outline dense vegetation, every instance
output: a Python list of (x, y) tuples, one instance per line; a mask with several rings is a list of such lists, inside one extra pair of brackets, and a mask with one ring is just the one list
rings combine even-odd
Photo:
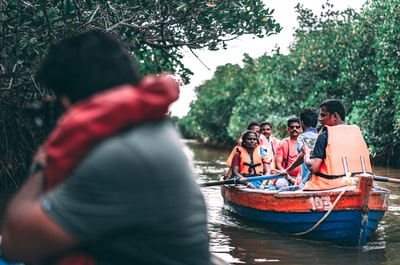
[(342, 100), (347, 109), (347, 123), (360, 125), (375, 164), (394, 167), (400, 167), (400, 37), (400, 2), (396, 0), (377, 0), (367, 3), (359, 13), (351, 9), (343, 11), (333, 11), (333, 6), (328, 3), (324, 6), (324, 11), (319, 17), (301, 5), (295, 6), (298, 14), (299, 27), (295, 33), (295, 41), (287, 55), (281, 54), (278, 48), (272, 55), (265, 55), (255, 59), (244, 55), (244, 66), (232, 65), (219, 66), (212, 79), (197, 87), (195, 91), (197, 98), (192, 104), (188, 115), (179, 121), (179, 126), (184, 133), (214, 145), (231, 146), (240, 135), (250, 121), (261, 121), (268, 120), (273, 123), (275, 136), (284, 137), (286, 120), (291, 116), (297, 115), (302, 107), (311, 106), (318, 108), (320, 103), (326, 98), (336, 98)]
[(1, 138), (0, 153), (0, 182), (2, 188), (16, 188), (24, 178), (32, 154), (47, 132), (33, 127), (26, 117), (23, 108), (26, 102), (41, 101), (51, 95), (51, 91), (44, 91), (34, 82), (33, 75), (36, 67), (50, 43), (72, 34), (91, 29), (98, 29), (112, 33), (125, 42), (139, 63), (142, 74), (157, 73), (164, 71), (170, 71), (181, 74), (188, 82), (192, 73), (181, 61), (183, 46), (193, 51), (202, 48), (217, 50), (225, 47), (227, 42), (247, 33), (260, 38), (280, 32), (280, 26), (275, 21), (271, 10), (265, 7), (261, 0), (202, 1), (194, 0), (142, 0), (138, 1), (126, 0), (105, 1), (95, 0), (75, 1), (71, 0), (57, 1), (29, 0), (22, 1), (18, 0), (12, 1), (0, 0), (0, 105)]

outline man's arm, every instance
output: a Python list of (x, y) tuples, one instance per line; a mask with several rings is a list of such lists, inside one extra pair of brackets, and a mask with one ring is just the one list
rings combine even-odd
[(43, 192), (45, 179), (42, 171), (39, 171), (29, 178), (27, 181), (12, 199), (8, 205), (3, 221), (1, 231), (2, 237), (1, 244), (2, 254), (6, 260), (27, 263), (35, 263), (45, 260), (70, 249), (79, 244), (78, 240), (64, 230), (45, 214), (41, 206), (39, 199)]
[(279, 143), (277, 147), (275, 158), (275, 167), (279, 170), (284, 170), (284, 168), (282, 166), (284, 152), (283, 147), (281, 143)]
[(240, 161), (240, 154), (241, 153), (237, 152), (233, 155), (231, 167), (233, 177), (237, 177), (244, 178), (239, 171)]
[(271, 173), (271, 171), (270, 162), (264, 161), (263, 160), (264, 174), (265, 175), (270, 175)]
[(304, 161), (306, 164), (309, 170), (313, 173), (314, 173), (318, 172), (322, 164), (323, 160), (324, 159), (317, 158), (315, 157), (311, 159), (310, 156), (310, 154), (305, 154), (304, 157)]
[(293, 170), (304, 162), (303, 159), (303, 153), (299, 153), (299, 154), (294, 162), (287, 168), (281, 173), (286, 173), (291, 171)]

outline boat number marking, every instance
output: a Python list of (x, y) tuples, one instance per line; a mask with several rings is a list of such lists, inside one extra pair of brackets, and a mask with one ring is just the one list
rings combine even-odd
[(311, 204), (312, 210), (329, 210), (332, 204), (331, 203), (330, 196), (323, 196), (321, 197), (310, 197), (309, 200)]

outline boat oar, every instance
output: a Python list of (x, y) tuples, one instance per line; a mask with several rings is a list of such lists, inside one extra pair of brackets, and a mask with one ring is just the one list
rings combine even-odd
[(202, 187), (215, 186), (219, 185), (232, 184), (240, 184), (245, 183), (251, 181), (258, 181), (275, 179), (284, 177), (287, 174), (277, 174), (275, 175), (268, 175), (251, 177), (243, 178), (233, 178), (221, 181), (217, 181), (204, 183), (199, 183), (199, 186)]
[(400, 179), (392, 178), (385, 177), (379, 176), (374, 176), (374, 180), (376, 181), (387, 182), (400, 183)]

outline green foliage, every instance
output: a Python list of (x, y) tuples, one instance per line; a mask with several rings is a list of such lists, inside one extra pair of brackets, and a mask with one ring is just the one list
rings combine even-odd
[[(243, 68), (235, 79), (243, 80), (243, 88), (234, 100), (229, 102), (232, 109), (227, 129), (229, 136), (236, 139), (245, 128), (248, 122), (268, 120), (273, 122), (275, 136), (284, 137), (287, 118), (297, 114), (302, 107), (311, 106), (318, 108), (322, 101), (328, 98), (340, 99), (347, 108), (347, 123), (358, 124), (361, 129), (376, 164), (400, 167), (400, 161), (400, 59), (400, 30), (397, 26), (400, 22), (400, 2), (396, 0), (379, 0), (365, 5), (359, 14), (353, 10), (335, 11), (329, 1), (323, 5), (323, 11), (319, 17), (301, 5), (296, 6), (300, 26), (295, 33), (295, 42), (292, 46), (288, 55), (281, 55), (278, 48), (273, 55), (265, 55), (256, 59), (245, 56)], [(217, 109), (207, 103), (210, 99), (198, 93), (198, 100), (192, 104), (192, 108), (198, 108), (198, 103), (211, 108), (206, 112), (211, 113)], [(219, 133), (206, 123), (199, 123), (198, 133), (201, 137), (205, 130), (208, 136)], [(189, 116), (196, 122), (206, 117), (194, 116), (189, 112)], [(229, 88), (219, 87), (220, 94)], [(207, 82), (213, 82), (215, 77)]]
[(374, 50), (375, 56), (375, 60), (369, 66), (376, 83), (370, 84), (371, 90), (364, 100), (360, 100), (356, 102), (357, 112), (354, 110), (353, 120), (359, 120), (363, 125), (363, 129), (372, 154), (374, 156), (377, 163), (391, 166), (400, 164), (400, 103), (399, 82), (400, 74), (400, 39), (398, 38), (400, 30), (396, 25), (400, 20), (400, 3), (395, 0), (388, 0), (390, 1), (373, 2), (369, 10), (365, 11), (359, 23), (360, 27), (367, 28), (373, 26), (373, 32), (369, 34), (375, 37), (371, 40), (370, 48)]
[(288, 57), (278, 53), (273, 56), (265, 56), (261, 57), (257, 60), (247, 57), (244, 59), (245, 64), (243, 70), (246, 80), (245, 82), (246, 86), (242, 94), (237, 98), (230, 121), (228, 129), (232, 137), (239, 137), (249, 122), (254, 121), (261, 122), (266, 120), (272, 123), (275, 128), (274, 134), (280, 137), (284, 136), (287, 118), (296, 114), (293, 111), (294, 106), (287, 101), (286, 91), (293, 91), (291, 83), (286, 81), (292, 78), (293, 63), (288, 60)]
[[(28, 101), (40, 101), (52, 92), (42, 90), (33, 79), (33, 75), (40, 59), (50, 43), (80, 32), (92, 29), (97, 29), (112, 33), (125, 43), (137, 60), (142, 74), (156, 73), (167, 71), (178, 73), (188, 82), (192, 73), (182, 62), (182, 48), (196, 49), (205, 48), (215, 50), (226, 48), (227, 42), (247, 33), (260, 38), (280, 32), (280, 27), (272, 16), (273, 11), (266, 8), (261, 0), (235, 0), (231, 1), (219, 0), (212, 1), (182, 0), (147, 0), (137, 1), (125, 0), (107, 1), (95, 0), (75, 1), (71, 0), (53, 1), (25, 0), (8, 1), (2, 0), (0, 4), (0, 76), (0, 103), (3, 111), (7, 110), (7, 115), (3, 114), (2, 126), (8, 130), (4, 130), (0, 138), (8, 139), (10, 135), (19, 135), (26, 131), (30, 132), (32, 128), (21, 122), (18, 128), (6, 128), (10, 123), (8, 119), (15, 117), (17, 112), (22, 112), (21, 107)], [(1, 171), (0, 180), (6, 174), (12, 176), (16, 174), (18, 168), (25, 167), (37, 142), (41, 142), (44, 137), (35, 135), (31, 146), (27, 147), (17, 143), (12, 146), (6, 144), (0, 145), (0, 152), (6, 156), (12, 156), (17, 153), (26, 158), (14, 163), (8, 163), (11, 159), (1, 159), (0, 164)], [(6, 103), (11, 103), (13, 107), (3, 108)]]
[(196, 95), (197, 99), (195, 104), (191, 104), (191, 108), (188, 115), (196, 122), (192, 128), (195, 128), (194, 135), (198, 138), (202, 139), (206, 142), (213, 143), (217, 145), (223, 145), (232, 142), (227, 132), (228, 122), (237, 96), (241, 94), (244, 88), (244, 81), (241, 77), (241, 68), (237, 65), (226, 64), (228, 65), (218, 67), (212, 79), (207, 81), (196, 89)]
[(188, 139), (195, 139), (196, 137), (196, 125), (194, 121), (195, 120), (190, 119), (189, 115), (181, 118), (173, 117), (171, 117), (175, 120), (175, 124), (177, 128), (181, 133), (183, 138)]

